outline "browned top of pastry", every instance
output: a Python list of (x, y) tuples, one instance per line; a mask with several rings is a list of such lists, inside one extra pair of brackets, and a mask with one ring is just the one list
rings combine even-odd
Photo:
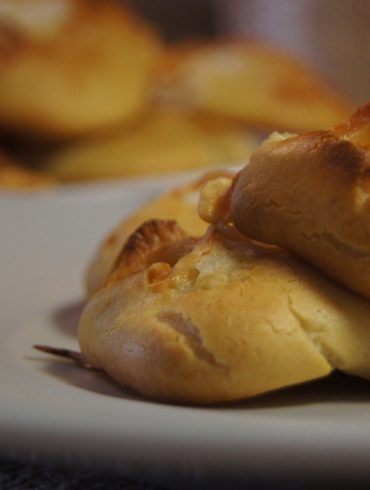
[(86, 285), (87, 295), (91, 296), (96, 290), (102, 286), (107, 276), (111, 270), (124, 244), (130, 235), (145, 221), (156, 219), (176, 220), (186, 232), (194, 236), (199, 236), (203, 234), (207, 227), (207, 223), (200, 218), (197, 212), (197, 208), (199, 192), (202, 186), (208, 181), (220, 176), (230, 175), (227, 172), (217, 171), (206, 173), (201, 177), (162, 194), (156, 198), (145, 203), (128, 216), (121, 221), (102, 242), (93, 258), (89, 264), (86, 276)]
[(245, 167), (236, 178), (231, 191), (231, 216), (237, 227), (244, 233), (256, 239), (277, 244), (307, 259), (331, 277), (353, 290), (370, 298), (370, 203), (369, 199), (370, 183), (370, 104), (366, 104), (356, 112), (348, 122), (329, 131), (318, 131), (298, 136), (282, 137), (272, 135), (253, 155), (250, 164)]

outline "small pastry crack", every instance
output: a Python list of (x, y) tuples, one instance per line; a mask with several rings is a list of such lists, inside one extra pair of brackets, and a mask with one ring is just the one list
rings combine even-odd
[(196, 357), (221, 370), (228, 374), (228, 366), (219, 362), (211, 351), (204, 346), (199, 330), (195, 324), (189, 319), (184, 318), (182, 314), (170, 311), (165, 311), (157, 315), (158, 320), (166, 324), (180, 334), (186, 339), (187, 343), (195, 355)]
[(324, 326), (320, 326), (319, 324), (314, 324), (308, 320), (295, 308), (291, 297), (288, 297), (288, 306), (291, 313), (299, 324), (302, 330), (318, 351), (325, 359), (332, 369), (343, 369), (343, 360), (333, 348), (329, 344), (325, 339), (325, 334), (326, 334)]

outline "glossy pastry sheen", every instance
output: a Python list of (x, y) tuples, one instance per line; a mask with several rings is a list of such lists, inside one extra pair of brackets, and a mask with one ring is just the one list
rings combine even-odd
[(358, 110), (347, 123), (327, 131), (318, 131), (298, 136), (282, 137), (274, 136), (267, 140), (253, 155), (249, 164), (236, 177), (230, 192), (230, 218), (240, 231), (251, 238), (278, 245), (306, 259), (339, 283), (370, 299), (370, 103)]

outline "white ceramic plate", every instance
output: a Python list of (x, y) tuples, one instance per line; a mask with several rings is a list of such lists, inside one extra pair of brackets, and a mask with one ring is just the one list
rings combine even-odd
[(343, 376), (249, 401), (226, 406), (201, 408), (173, 406), (151, 402), (124, 391), (100, 374), (81, 370), (73, 365), (34, 351), (31, 346), (36, 343), (77, 348), (75, 337), (77, 320), (82, 298), (82, 279), (85, 265), (99, 241), (114, 224), (137, 205), (172, 184), (176, 179), (158, 179), (123, 184), (73, 187), (55, 192), (26, 196), (7, 194), (0, 195), (0, 296), (1, 300), (0, 387), (0, 447), (4, 453), (30, 451), (34, 454), (118, 465), (133, 474), (144, 471), (159, 478), (170, 475), (201, 477), (209, 475), (241, 476), (260, 474), (290, 476), (311, 474), (341, 477), (352, 475), (367, 476), (370, 458), (370, 385), (363, 381)]

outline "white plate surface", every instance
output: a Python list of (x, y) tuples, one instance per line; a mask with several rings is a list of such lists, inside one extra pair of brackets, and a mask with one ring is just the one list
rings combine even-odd
[(85, 266), (99, 241), (114, 224), (137, 205), (172, 184), (175, 179), (157, 179), (123, 184), (79, 187), (36, 195), (23, 196), (3, 193), (0, 197), (0, 278), (1, 317), (0, 332), (0, 449), (5, 453), (12, 451), (31, 451), (36, 454), (118, 465), (133, 473), (145, 471), (152, 475), (196, 475), (219, 474), (238, 476), (264, 473), (271, 475), (317, 474), (329, 476), (368, 475), (370, 456), (370, 384), (354, 378), (338, 377), (250, 401), (224, 406), (202, 408), (165, 405), (146, 400), (124, 391), (100, 374), (81, 370), (73, 365), (36, 352), (30, 347), (36, 343), (77, 348), (75, 337), (77, 320), (83, 294), (82, 279)]

